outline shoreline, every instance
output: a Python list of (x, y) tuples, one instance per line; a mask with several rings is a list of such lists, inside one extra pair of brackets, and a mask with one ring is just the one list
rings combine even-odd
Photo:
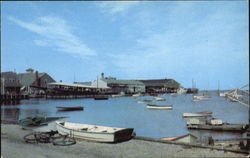
[(228, 151), (219, 150), (215, 149), (203, 148), (192, 146), (188, 146), (183, 144), (169, 143), (165, 143), (154, 141), (149, 141), (136, 138), (125, 142), (118, 143), (112, 144), (91, 142), (82, 140), (76, 140), (76, 145), (66, 146), (55, 146), (51, 143), (47, 144), (43, 143), (31, 144), (25, 142), (23, 138), (26, 135), (32, 132), (28, 130), (22, 130), (19, 125), (15, 124), (10, 124), (6, 122), (1, 122), (1, 155), (5, 158), (16, 158), (14, 157), (23, 158), (33, 158), (34, 156), (38, 158), (43, 158), (48, 157), (55, 158), (59, 157), (62, 158), (66, 158), (70, 157), (75, 158), (80, 158), (84, 157), (93, 158), (118, 158), (122, 157), (131, 158), (137, 157), (142, 158), (148, 158), (155, 157), (153, 158), (176, 157), (247, 157), (248, 154), (236, 153)]

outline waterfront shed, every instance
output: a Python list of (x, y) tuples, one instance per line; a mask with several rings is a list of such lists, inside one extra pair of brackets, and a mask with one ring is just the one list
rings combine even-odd
[(19, 94), (20, 92), (21, 85), (16, 73), (14, 72), (1, 72), (1, 94)]
[(154, 79), (150, 80), (138, 80), (144, 83), (145, 85), (146, 91), (147, 93), (154, 92), (162, 93), (169, 92), (177, 92), (177, 91), (181, 86), (181, 84), (176, 81), (172, 79)]

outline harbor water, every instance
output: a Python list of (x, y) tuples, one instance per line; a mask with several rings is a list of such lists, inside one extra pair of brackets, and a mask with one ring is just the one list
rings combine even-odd
[[(186, 119), (182, 117), (183, 112), (188, 112), (213, 111), (213, 117), (223, 120), (224, 122), (233, 123), (247, 124), (249, 120), (249, 107), (243, 105), (218, 96), (216, 91), (210, 91), (209, 93), (212, 98), (211, 100), (194, 102), (192, 99), (193, 95), (191, 94), (174, 95), (166, 94), (158, 96), (165, 98), (167, 101), (155, 101), (152, 96), (143, 96), (136, 98), (128, 97), (110, 98), (107, 100), (95, 100), (90, 98), (86, 99), (37, 99), (21, 100), (19, 104), (15, 105), (1, 105), (1, 120), (18, 120), (26, 117), (47, 116), (45, 117), (60, 116), (64, 116), (68, 117), (70, 122), (74, 122), (100, 125), (116, 127), (134, 128), (136, 135), (158, 139), (164, 137), (171, 137), (183, 135), (191, 133), (199, 138), (203, 136), (211, 136), (215, 139), (241, 138), (245, 134), (226, 132), (215, 132), (203, 130), (188, 130), (186, 127)], [(173, 105), (173, 110), (154, 110), (146, 108), (147, 103), (136, 103), (144, 99), (148, 99), (152, 100), (152, 104), (165, 105)], [(58, 112), (56, 106), (84, 106), (84, 111), (78, 111)]]

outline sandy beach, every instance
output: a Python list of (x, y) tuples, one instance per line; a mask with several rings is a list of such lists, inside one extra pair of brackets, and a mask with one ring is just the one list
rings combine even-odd
[(77, 140), (76, 145), (66, 146), (55, 146), (51, 143), (47, 144), (40, 143), (36, 144), (30, 144), (25, 142), (23, 138), (26, 134), (31, 133), (31, 131), (21, 129), (20, 126), (13, 124), (1, 124), (1, 155), (5, 158), (66, 158), (131, 158), (154, 158), (177, 157), (245, 157), (248, 155), (236, 153), (220, 151), (216, 150), (201, 148), (189, 147), (181, 145), (169, 144), (160, 143), (147, 141), (132, 139), (132, 140), (115, 144), (98, 143), (85, 141), (81, 140)]

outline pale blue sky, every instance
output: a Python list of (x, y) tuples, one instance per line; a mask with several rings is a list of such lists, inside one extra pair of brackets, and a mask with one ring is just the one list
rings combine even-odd
[(23, 72), (28, 68), (32, 68), (41, 72), (47, 72), (56, 80), (72, 83), (74, 81), (93, 81), (103, 72), (108, 76), (116, 77), (120, 79), (155, 79), (172, 78), (178, 81), (185, 87), (192, 87), (192, 78), (195, 82), (198, 89), (217, 89), (220, 80), (220, 89), (229, 89), (242, 86), (249, 83), (249, 58), (248, 1), (128, 1), (124, 2), (118, 1), (110, 1), (106, 2), (96, 1), (77, 2), (63, 1), (48, 2), (30, 1), (28, 2), (1, 2), (1, 71), (15, 71), (19, 73)]

